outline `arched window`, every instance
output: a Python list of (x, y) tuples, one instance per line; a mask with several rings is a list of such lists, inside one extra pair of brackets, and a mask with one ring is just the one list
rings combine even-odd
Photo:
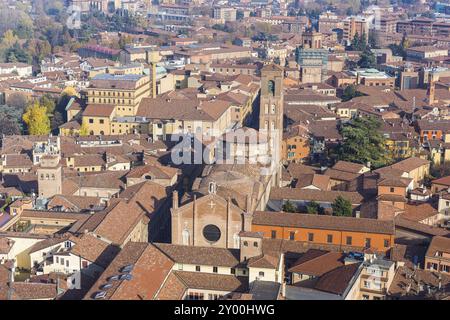
[(240, 238), (238, 234), (239, 233), (235, 233), (233, 237), (234, 244), (234, 248), (236, 248), (236, 249), (240, 247)]
[(182, 239), (183, 245), (189, 245), (189, 242), (190, 238), (189, 240), (190, 235), (188, 230), (186, 229), (185, 228), (182, 232)]
[(214, 182), (210, 182), (209, 185), (208, 190), (210, 194), (215, 194), (216, 192), (216, 183)]
[(275, 82), (273, 80), (269, 80), (268, 83), (268, 93), (271, 94), (273, 95), (271, 96), (275, 96)]

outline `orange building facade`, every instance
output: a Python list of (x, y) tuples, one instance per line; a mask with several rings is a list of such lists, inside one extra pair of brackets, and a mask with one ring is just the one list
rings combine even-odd
[(297, 135), (285, 138), (284, 138), (282, 142), (282, 160), (290, 162), (301, 162), (308, 158), (310, 153), (310, 145), (308, 137)]
[(372, 219), (318, 215), (278, 212), (255, 212), (252, 227), (252, 232), (262, 232), (265, 238), (291, 240), (322, 245), (329, 245), (364, 249), (365, 248), (370, 248), (375, 251), (385, 253), (393, 247), (395, 238), (394, 225), (392, 221), (383, 221)]

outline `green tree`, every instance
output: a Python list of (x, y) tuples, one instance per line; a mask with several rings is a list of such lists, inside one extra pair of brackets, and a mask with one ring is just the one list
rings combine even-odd
[(378, 38), (376, 33), (374, 32), (370, 32), (369, 35), (368, 41), (371, 48), (376, 48), (378, 44)]
[(350, 46), (352, 50), (359, 51), (365, 51), (367, 48), (367, 42), (368, 42), (366, 33), (364, 33), (361, 35), (358, 34), (358, 32), (356, 32), (351, 42)]
[(43, 95), (39, 100), (39, 104), (44, 107), (46, 108), (48, 116), (53, 114), (55, 110), (56, 104), (55, 100), (49, 95)]
[(333, 210), (333, 215), (336, 216), (352, 216), (352, 205), (350, 201), (346, 199), (339, 195), (331, 205)]
[(364, 31), (363, 34), (361, 36), (359, 43), (359, 47), (358, 49), (362, 51), (365, 51), (367, 48), (367, 42), (368, 42), (366, 33)]
[(395, 44), (391, 44), (388, 46), (391, 50), (394, 56), (401, 56), (404, 58), (406, 58), (406, 48), (407, 50), (410, 46), (409, 40), (406, 37), (406, 35), (403, 35), (402, 40), (399, 45)]
[(17, 120), (13, 118), (3, 114), (0, 114), (0, 135), (19, 135), (21, 130), (20, 131), (20, 126)]
[(351, 46), (352, 50), (358, 50), (358, 49), (360, 46), (360, 38), (358, 32), (356, 32), (351, 42)]
[(283, 204), (282, 209), (284, 212), (289, 212), (293, 213), (297, 211), (296, 207), (295, 206), (291, 201), (288, 200)]
[(341, 99), (342, 97), (343, 101), (348, 101), (356, 97), (364, 95), (358, 91), (357, 90), (355, 85), (351, 84), (352, 85), (348, 85), (344, 90)]
[(362, 68), (372, 68), (376, 67), (377, 64), (375, 54), (367, 47), (363, 52), (361, 55), (360, 59), (358, 62), (358, 66), (360, 66)]
[(379, 131), (381, 124), (378, 119), (371, 117), (358, 117), (344, 124), (340, 128), (340, 132), (342, 136), (342, 141), (337, 150), (337, 159), (364, 164), (369, 163), (375, 168), (378, 168), (384, 166), (390, 162), (390, 160), (387, 155), (385, 145), (385, 138)]
[(320, 213), (322, 208), (320, 206), (317, 202), (313, 201), (309, 202), (306, 208), (307, 209), (307, 213), (312, 214), (318, 214)]
[(11, 30), (7, 30), (3, 35), (0, 44), (0, 46), (5, 48), (9, 48), (13, 46), (18, 40), (19, 39), (15, 36), (13, 31)]
[(51, 130), (53, 134), (57, 135), (59, 131), (59, 126), (61, 126), (64, 122), (64, 118), (62, 113), (58, 111), (57, 111), (52, 115), (51, 120)]
[(26, 125), (28, 129), (28, 133), (31, 135), (45, 135), (50, 133), (50, 121), (48, 116), (46, 107), (39, 104), (39, 102), (35, 102), (28, 107), (22, 118)]
[(8, 62), (14, 62), (31, 63), (32, 59), (31, 57), (26, 50), (25, 50), (16, 42), (12, 47), (7, 50), (5, 54), (7, 63)]

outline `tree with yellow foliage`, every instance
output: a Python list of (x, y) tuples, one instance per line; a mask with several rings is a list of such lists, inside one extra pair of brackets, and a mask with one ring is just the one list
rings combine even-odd
[(3, 35), (2, 39), (1, 40), (0, 45), (5, 48), (9, 48), (13, 46), (18, 40), (18, 38), (14, 33), (12, 30), (7, 30)]
[(62, 91), (61, 96), (64, 95), (66, 95), (70, 97), (78, 96), (78, 93), (77, 92), (73, 87), (69, 86), (67, 87)]
[(33, 104), (28, 106), (25, 112), (22, 117), (23, 120), (27, 126), (29, 135), (46, 135), (50, 133), (50, 120), (47, 114), (47, 110), (45, 106), (41, 106), (36, 100)]
[(79, 135), (81, 136), (85, 136), (89, 135), (89, 130), (87, 125), (85, 124), (87, 123), (82, 123), (81, 127), (80, 128)]

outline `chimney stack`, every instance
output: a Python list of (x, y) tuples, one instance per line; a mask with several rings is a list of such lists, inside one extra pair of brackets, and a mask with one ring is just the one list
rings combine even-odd
[(251, 205), (251, 199), (250, 195), (246, 195), (246, 211), (249, 212), (252, 210)]
[(178, 209), (179, 202), (178, 195), (178, 191), (174, 190), (173, 192), (172, 207), (174, 210)]

